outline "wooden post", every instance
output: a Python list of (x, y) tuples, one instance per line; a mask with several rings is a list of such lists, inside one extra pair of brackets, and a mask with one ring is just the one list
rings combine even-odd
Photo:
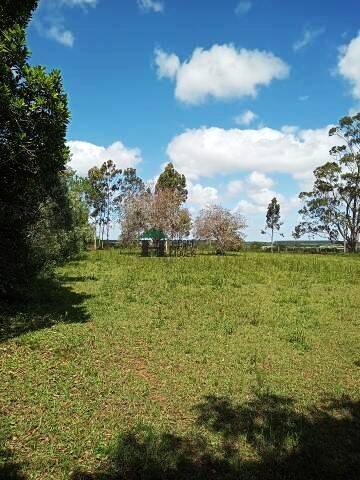
[(149, 241), (147, 240), (142, 240), (142, 256), (147, 257), (149, 256)]

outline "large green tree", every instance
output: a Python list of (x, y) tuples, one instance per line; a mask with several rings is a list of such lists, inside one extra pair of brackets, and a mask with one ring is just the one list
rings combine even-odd
[(83, 250), (91, 240), (92, 234), (92, 230), (89, 221), (89, 210), (85, 198), (85, 187), (83, 179), (75, 175), (73, 171), (67, 170), (65, 174), (61, 177), (61, 181), (57, 195), (55, 200), (50, 199), (42, 204), (39, 211), (38, 219), (32, 226), (29, 231), (29, 238), (31, 242), (32, 250), (32, 257), (41, 265), (43, 270), (48, 271), (52, 269), (55, 265), (73, 257)]
[(186, 187), (186, 179), (184, 175), (179, 173), (174, 167), (172, 163), (168, 163), (163, 171), (160, 175), (157, 181), (155, 188), (156, 193), (162, 190), (171, 190), (177, 193), (181, 202), (185, 202), (187, 198), (188, 194)]
[(69, 154), (65, 141), (66, 130), (69, 118), (66, 95), (63, 90), (61, 76), (58, 70), (47, 73), (43, 67), (30, 65), (28, 61), (29, 54), (26, 44), (25, 29), (33, 11), (37, 5), (37, 0), (1, 0), (0, 5), (0, 175), (1, 180), (0, 197), (0, 229), (1, 233), (0, 264), (0, 296), (11, 296), (26, 286), (42, 267), (43, 259), (40, 260), (33, 255), (32, 233), (46, 203), (57, 202), (57, 196), (62, 197), (63, 190), (61, 184)]
[(334, 146), (330, 151), (332, 160), (317, 168), (314, 172), (315, 179), (313, 189), (308, 192), (301, 192), (300, 197), (304, 204), (299, 213), (302, 215), (302, 221), (297, 229), (303, 234), (308, 233), (315, 236), (324, 236), (332, 241), (343, 240), (349, 253), (356, 251), (360, 233), (360, 112), (356, 115), (343, 117), (337, 126), (330, 129), (329, 135), (339, 138), (341, 145)]

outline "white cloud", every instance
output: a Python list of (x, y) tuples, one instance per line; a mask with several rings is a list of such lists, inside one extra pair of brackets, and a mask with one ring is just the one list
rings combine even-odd
[(86, 6), (95, 7), (97, 4), (97, 0), (61, 0), (58, 3), (66, 5), (73, 7), (73, 6), (77, 6), (88, 7)]
[(81, 7), (85, 12), (89, 6), (95, 8), (97, 4), (97, 0), (41, 0), (32, 22), (40, 35), (54, 40), (67, 47), (73, 47), (75, 40), (75, 36), (65, 25), (65, 18), (63, 12), (65, 8)]
[(247, 197), (240, 200), (237, 204), (234, 209), (239, 211), (245, 215), (265, 214), (268, 206), (272, 198), (276, 197), (281, 207), (281, 214), (283, 218), (295, 209), (297, 209), (300, 204), (298, 196), (295, 196), (288, 198), (282, 194), (273, 189), (274, 185), (274, 181), (269, 177), (254, 170), (244, 181), (244, 193)]
[(237, 196), (238, 194), (244, 190), (244, 182), (241, 180), (233, 180), (229, 182), (227, 186), (227, 194), (231, 197)]
[(157, 72), (158, 78), (169, 78), (173, 79), (176, 75), (180, 67), (180, 61), (178, 57), (174, 54), (168, 54), (160, 49), (155, 49), (155, 63), (157, 67)]
[(284, 200), (284, 196), (271, 189), (274, 185), (273, 179), (261, 173), (254, 171), (244, 180), (243, 185), (244, 194), (248, 197), (239, 201), (234, 209), (241, 211), (243, 214), (248, 215), (256, 214), (265, 212), (268, 205), (272, 198), (276, 197), (280, 203)]
[(318, 29), (306, 29), (304, 30), (301, 38), (294, 42), (293, 47), (293, 51), (298, 51), (304, 48), (313, 42), (314, 40), (325, 32), (325, 28), (320, 28)]
[(348, 45), (343, 46), (340, 50), (340, 54), (338, 64), (338, 71), (345, 79), (349, 81), (352, 87), (352, 94), (354, 98), (359, 99), (360, 97), (360, 31), (357, 36), (350, 41)]
[(235, 117), (234, 120), (237, 125), (242, 125), (247, 126), (251, 124), (259, 116), (250, 110), (248, 110)]
[(63, 45), (68, 47), (72, 47), (74, 43), (74, 36), (72, 32), (68, 30), (65, 30), (63, 26), (59, 25), (53, 25), (47, 30), (46, 35), (50, 38), (54, 39), (55, 40), (59, 43)]
[(327, 161), (329, 157), (329, 151), (336, 141), (335, 137), (328, 137), (328, 131), (331, 126), (313, 130), (304, 130), (294, 127), (287, 127), (283, 130), (264, 128), (255, 130), (249, 129), (231, 129), (227, 130), (215, 127), (192, 129), (174, 137), (167, 147), (167, 153), (176, 168), (185, 174), (189, 179), (196, 179), (200, 177), (212, 177), (220, 174), (224, 175), (247, 171), (255, 171), (263, 173), (277, 172), (288, 173), (300, 181), (306, 181), (312, 174), (313, 169)]
[(235, 9), (235, 13), (238, 15), (244, 15), (250, 11), (252, 7), (252, 2), (248, 0), (241, 0), (237, 5)]
[(207, 205), (216, 203), (219, 199), (218, 191), (216, 188), (205, 186), (205, 187), (199, 183), (193, 184), (192, 182), (188, 182), (187, 189), (188, 187), (188, 200), (187, 200), (190, 205), (195, 206), (202, 208)]
[(155, 50), (155, 61), (158, 67), (158, 74), (160, 78), (167, 77), (175, 81), (175, 96), (178, 100), (191, 104), (199, 104), (210, 98), (225, 100), (247, 96), (256, 96), (259, 87), (269, 85), (272, 80), (286, 78), (289, 74), (289, 68), (287, 64), (270, 52), (256, 50), (238, 49), (233, 44), (216, 45), (207, 50), (196, 47), (190, 59), (181, 63), (176, 54), (168, 54), (159, 49)]
[(128, 148), (119, 140), (108, 147), (100, 146), (84, 141), (78, 141), (69, 141), (68, 144), (72, 157), (69, 165), (81, 176), (86, 176), (89, 169), (95, 166), (101, 166), (102, 163), (110, 159), (114, 161), (119, 168), (134, 167), (142, 161), (141, 151), (137, 148)]
[(359, 113), (360, 111), (360, 103), (358, 104), (357, 104), (353, 106), (348, 110), (348, 114), (349, 116), (353, 116)]
[(138, 5), (140, 9), (146, 12), (151, 11), (158, 13), (160, 13), (164, 11), (164, 4), (162, 1), (156, 0), (138, 0)]
[(253, 171), (248, 178), (248, 180), (249, 184), (256, 188), (263, 189), (270, 189), (274, 184), (273, 180), (269, 177), (262, 173), (255, 171)]

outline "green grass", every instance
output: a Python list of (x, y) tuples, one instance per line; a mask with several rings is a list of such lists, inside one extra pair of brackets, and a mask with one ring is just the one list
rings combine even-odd
[(0, 317), (0, 421), (3, 425), (0, 437), (0, 479), (147, 479), (190, 478), (299, 479), (360, 479), (360, 332), (360, 256), (314, 256), (250, 253), (222, 257), (200, 256), (193, 258), (143, 258), (113, 250), (92, 253), (59, 269), (57, 280), (37, 285), (33, 306), (19, 306), (15, 312), (8, 307)]

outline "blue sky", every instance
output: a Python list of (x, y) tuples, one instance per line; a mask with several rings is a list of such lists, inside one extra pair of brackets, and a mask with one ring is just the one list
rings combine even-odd
[(187, 175), (189, 183), (189, 206), (193, 214), (208, 203), (220, 203), (231, 208), (238, 208), (248, 219), (248, 239), (259, 239), (267, 203), (276, 194), (282, 205), (285, 235), (289, 236), (297, 218), (298, 192), (311, 185), (311, 171), (325, 161), (332, 142), (327, 136), (328, 127), (350, 111), (355, 111), (360, 103), (360, 8), (358, 0), (349, 0), (345, 9), (341, 0), (330, 0), (326, 2), (268, 0), (42, 0), (28, 31), (33, 63), (61, 69), (65, 88), (69, 96), (72, 118), (68, 132), (69, 145), (73, 153), (72, 165), (82, 174), (93, 165), (111, 157), (121, 166), (136, 166), (143, 179), (152, 180), (158, 175), (164, 163), (170, 160)]

